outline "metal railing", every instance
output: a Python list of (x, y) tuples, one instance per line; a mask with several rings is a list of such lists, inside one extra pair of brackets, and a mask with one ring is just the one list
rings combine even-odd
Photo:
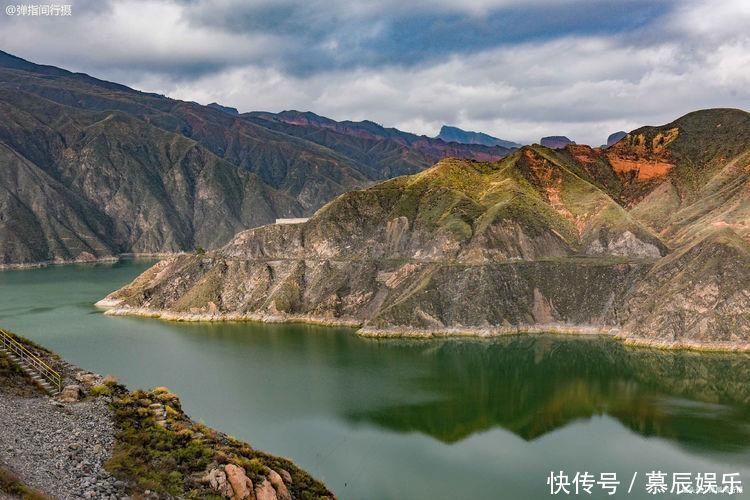
[(2, 347), (19, 358), (21, 362), (34, 371), (42, 378), (48, 382), (58, 392), (61, 390), (62, 380), (60, 373), (56, 371), (24, 345), (16, 340), (13, 336), (3, 329), (0, 329), (0, 347)]

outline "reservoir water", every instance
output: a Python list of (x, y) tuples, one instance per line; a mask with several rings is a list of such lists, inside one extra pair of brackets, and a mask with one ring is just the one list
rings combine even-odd
[[(0, 325), (51, 348), (73, 363), (103, 374), (112, 373), (131, 388), (165, 385), (176, 391), (189, 415), (266, 451), (288, 457), (326, 483), (342, 499), (523, 499), (575, 497), (573, 484), (553, 496), (547, 481), (551, 471), (564, 473), (572, 483), (574, 473), (615, 473), (620, 484), (613, 498), (686, 498), (672, 490), (672, 473), (716, 473), (720, 486), (725, 474), (738, 473), (746, 492), (732, 498), (749, 498), (750, 480), (750, 356), (739, 354), (704, 354), (633, 349), (608, 339), (552, 336), (516, 336), (493, 340), (402, 341), (361, 339), (352, 330), (292, 325), (265, 325), (250, 323), (184, 324), (147, 319), (104, 316), (92, 303), (132, 279), (150, 264), (140, 260), (108, 265), (65, 266), (34, 270), (0, 272)], [(647, 472), (664, 471), (669, 491), (655, 495), (646, 492)], [(579, 498), (606, 498), (608, 491), (595, 484), (590, 495), (582, 493)], [(700, 498), (731, 498), (710, 493)]]

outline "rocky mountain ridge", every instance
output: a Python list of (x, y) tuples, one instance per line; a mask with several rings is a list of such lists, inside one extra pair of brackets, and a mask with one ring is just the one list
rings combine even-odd
[(391, 139), (379, 139), (377, 148), (352, 132), (339, 132), (336, 141), (313, 140), (306, 129), (296, 135), (267, 120), (236, 114), (230, 108), (175, 100), (49, 66), (41, 66), (0, 51), (0, 166), (0, 266), (32, 265), (41, 263), (109, 259), (123, 253), (171, 253), (202, 248), (215, 248), (229, 241), (238, 231), (272, 222), (277, 218), (307, 216), (337, 195), (396, 175), (420, 171), (446, 155), (498, 159), (508, 152), (504, 149), (479, 146), (446, 147), (444, 143), (396, 142)]
[(247, 113), (242, 115), (254, 122), (292, 136), (303, 138), (331, 149), (361, 164), (366, 166), (365, 174), (378, 181), (396, 176), (415, 173), (431, 166), (442, 158), (453, 157), (484, 161), (494, 161), (505, 157), (512, 149), (501, 145), (463, 144), (406, 132), (393, 128), (388, 128), (371, 121), (336, 121), (313, 113), (290, 110), (278, 113), (258, 112)]

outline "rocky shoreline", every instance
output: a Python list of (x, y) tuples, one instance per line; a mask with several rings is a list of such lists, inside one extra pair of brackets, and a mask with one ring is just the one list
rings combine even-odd
[(325, 318), (303, 315), (268, 314), (210, 313), (187, 313), (171, 311), (163, 311), (146, 308), (130, 308), (118, 307), (119, 301), (105, 298), (95, 303), (96, 307), (105, 309), (105, 315), (116, 316), (134, 316), (158, 319), (175, 322), (245, 322), (306, 324), (320, 326), (358, 328), (363, 324), (360, 320), (343, 318)]
[(178, 397), (162, 387), (146, 391), (129, 391), (111, 376), (103, 377), (66, 363), (53, 353), (16, 335), (17, 340), (61, 373), (64, 389), (53, 398), (32, 385), (32, 380), (0, 351), (0, 462), (0, 498), (28, 498), (17, 491), (36, 490), (45, 498), (75, 499), (90, 498), (113, 500), (136, 498), (226, 498), (241, 500), (334, 499), (333, 494), (317, 481), (288, 460), (267, 454), (191, 419), (183, 412)]
[(120, 301), (106, 298), (96, 303), (97, 307), (106, 309), (105, 315), (143, 317), (175, 322), (245, 322), (305, 324), (320, 326), (354, 328), (358, 336), (376, 339), (409, 338), (414, 339), (455, 338), (491, 338), (525, 334), (534, 335), (543, 334), (597, 336), (603, 336), (613, 338), (630, 346), (669, 350), (685, 350), (705, 352), (750, 352), (750, 342), (722, 342), (670, 341), (629, 336), (626, 330), (617, 326), (577, 325), (556, 323), (478, 328), (461, 328), (457, 327), (422, 329), (402, 327), (374, 327), (360, 320), (343, 318), (324, 318), (305, 315), (214, 313), (189, 313), (142, 308), (120, 307)]
[(0, 428), (4, 429), (0, 436), (0, 467), (14, 476), (21, 484), (55, 498), (66, 499), (94, 498), (119, 499), (131, 496), (131, 492), (126, 483), (108, 472), (105, 466), (115, 442), (117, 432), (110, 407), (112, 399), (109, 394), (98, 397), (83, 397), (84, 389), (104, 384), (105, 379), (67, 363), (49, 351), (16, 335), (14, 338), (59, 373), (66, 390), (55, 397), (50, 397), (0, 351)]
[(135, 260), (142, 259), (160, 259), (174, 257), (182, 253), (123, 253), (114, 256), (83, 258), (60, 260), (54, 260), (38, 262), (26, 263), (0, 264), (0, 271), (5, 270), (23, 270), (44, 268), (54, 266), (60, 266), (78, 264), (94, 264), (115, 263), (125, 259), (131, 259)]

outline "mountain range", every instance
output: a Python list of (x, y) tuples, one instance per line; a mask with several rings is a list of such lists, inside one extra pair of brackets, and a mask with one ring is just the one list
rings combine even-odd
[(447, 155), (487, 161), (500, 159), (510, 151), (505, 148), (451, 143), (385, 128), (370, 122), (337, 122), (309, 113), (243, 113), (215, 103), (208, 106), (172, 99), (50, 66), (43, 67), (0, 51), (0, 172), (0, 266), (100, 259), (127, 253), (168, 253), (221, 246), (239, 231), (273, 222), (276, 218), (307, 216), (337, 195), (398, 175), (419, 172)]
[(205, 255), (183, 255), (161, 262), (101, 303), (114, 307), (111, 314), (142, 314), (182, 320), (249, 319), (269, 321), (306, 321), (357, 326), (363, 335), (390, 336), (494, 335), (527, 331), (552, 331), (613, 334), (637, 344), (708, 349), (750, 349), (750, 197), (750, 114), (734, 108), (696, 111), (663, 126), (638, 128), (607, 149), (570, 144), (556, 150), (539, 145), (525, 146), (494, 162), (444, 158), (429, 169), (340, 195), (303, 224), (265, 226), (239, 233), (228, 245)]

